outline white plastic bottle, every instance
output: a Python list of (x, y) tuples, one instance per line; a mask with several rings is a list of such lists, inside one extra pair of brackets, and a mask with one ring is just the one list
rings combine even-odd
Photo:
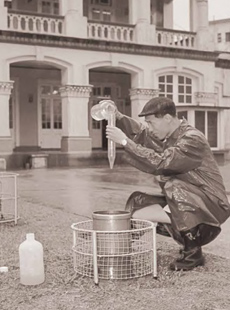
[(44, 269), (43, 254), (43, 247), (41, 243), (35, 240), (35, 238), (34, 233), (30, 233), (26, 234), (26, 240), (20, 244), (19, 249), (20, 272), (20, 283), (24, 285), (37, 285), (43, 283), (45, 279)]

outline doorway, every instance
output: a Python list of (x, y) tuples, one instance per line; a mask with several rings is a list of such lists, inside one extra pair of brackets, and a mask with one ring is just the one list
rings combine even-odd
[(41, 148), (46, 149), (58, 149), (61, 147), (62, 129), (62, 103), (61, 98), (59, 92), (59, 85), (55, 85), (51, 83), (41, 83), (39, 86), (38, 110), (39, 124), (39, 143)]

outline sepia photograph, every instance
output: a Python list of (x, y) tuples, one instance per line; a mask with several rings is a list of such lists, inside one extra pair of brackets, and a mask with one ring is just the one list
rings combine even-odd
[(0, 310), (230, 310), (230, 0), (0, 0)]

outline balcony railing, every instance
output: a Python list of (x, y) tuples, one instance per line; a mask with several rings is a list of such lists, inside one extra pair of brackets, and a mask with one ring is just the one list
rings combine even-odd
[(175, 47), (180, 47), (184, 48), (193, 49), (196, 47), (196, 33), (192, 32), (182, 31), (167, 29), (158, 29), (157, 27), (156, 32), (156, 44), (159, 45)]
[(63, 31), (64, 17), (56, 16), (52, 16), (38, 15), (27, 13), (9, 12), (8, 15), (8, 29), (10, 30), (22, 32), (37, 33), (56, 35), (64, 34), (63, 33)]
[(88, 38), (111, 41), (130, 42), (134, 42), (134, 26), (121, 25), (115, 24), (109, 24), (101, 23), (89, 22), (88, 25)]
[(195, 92), (195, 101), (197, 105), (210, 105), (217, 106), (218, 100), (218, 95), (217, 93), (205, 92)]
[[(10, 30), (22, 32), (37, 33), (53, 35), (69, 35), (64, 33), (64, 17), (60, 16), (52, 16), (30, 13), (11, 11), (8, 14), (8, 29)], [(109, 41), (114, 41), (128, 43), (138, 43), (136, 40), (137, 37), (135, 33), (136, 29), (134, 25), (126, 25), (111, 23), (107, 24), (104, 22), (97, 23), (99, 22), (88, 21), (88, 38), (93, 39)], [(196, 49), (196, 33), (192, 32), (156, 28), (155, 36), (149, 39), (151, 41), (144, 43), (150, 45), (156, 45), (179, 48)]]

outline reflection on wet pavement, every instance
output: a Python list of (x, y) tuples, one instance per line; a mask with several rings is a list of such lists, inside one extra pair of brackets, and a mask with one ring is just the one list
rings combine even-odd
[(153, 176), (138, 171), (132, 168), (115, 168), (112, 170), (104, 168), (94, 168), (70, 169), (47, 169), (27, 170), (19, 172), (18, 185), (19, 195), (31, 202), (38, 203), (42, 203), (53, 208), (58, 208), (72, 213), (77, 214), (91, 218), (92, 212), (96, 210), (105, 210), (109, 209), (120, 210), (124, 209), (126, 201), (131, 193), (136, 190), (140, 190), (146, 192), (160, 191), (155, 181)]

